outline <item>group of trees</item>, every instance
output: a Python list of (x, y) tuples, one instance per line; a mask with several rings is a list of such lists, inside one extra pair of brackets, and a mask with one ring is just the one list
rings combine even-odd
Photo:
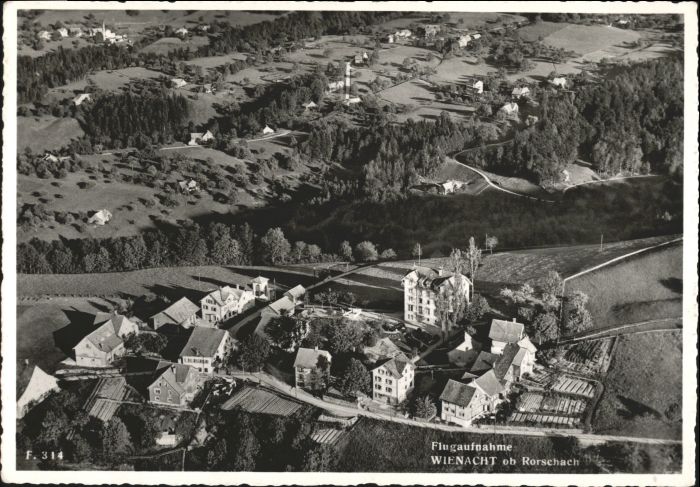
[(579, 332), (589, 329), (592, 325), (592, 318), (586, 306), (588, 302), (588, 295), (578, 290), (564, 296), (564, 281), (556, 271), (550, 271), (544, 277), (537, 282), (536, 287), (526, 283), (516, 290), (508, 288), (502, 289), (500, 294), (503, 298), (517, 309), (517, 314), (527, 327), (529, 336), (533, 337), (533, 341), (538, 345), (555, 341), (564, 333), (570, 334)]
[(170, 93), (165, 89), (140, 95), (130, 92), (105, 94), (97, 98), (83, 114), (83, 126), (85, 131), (93, 140), (105, 146), (118, 148), (140, 146), (139, 141), (145, 136), (149, 137), (149, 143), (160, 144), (170, 142), (181, 133), (188, 120), (189, 104), (183, 96)]
[(510, 142), (494, 147), (476, 149), (465, 155), (469, 163), (496, 171), (502, 174), (524, 177), (539, 183), (558, 181), (565, 166), (579, 158), (591, 161), (595, 169), (602, 175), (655, 172), (677, 176), (682, 175), (683, 105), (683, 70), (681, 61), (673, 58), (639, 63), (623, 69), (618, 68), (599, 83), (582, 86), (573, 100), (567, 96), (550, 96), (545, 92), (541, 104), (539, 121), (532, 126), (519, 130)]

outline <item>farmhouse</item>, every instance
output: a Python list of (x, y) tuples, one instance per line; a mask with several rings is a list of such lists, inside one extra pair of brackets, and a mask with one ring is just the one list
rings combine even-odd
[(395, 38), (402, 38), (406, 39), (411, 37), (413, 35), (412, 34), (411, 30), (407, 29), (400, 29), (402, 30), (397, 30), (394, 35)]
[(156, 330), (162, 326), (167, 325), (181, 326), (185, 328), (188, 328), (196, 324), (197, 319), (196, 315), (200, 308), (194, 303), (183, 296), (182, 298), (172, 304), (164, 310), (152, 316), (150, 320), (153, 327)]
[(20, 419), (34, 406), (41, 402), (54, 391), (60, 390), (57, 379), (53, 376), (45, 372), (36, 365), (32, 372), (29, 382), (22, 394), (17, 401), (17, 418)]
[(518, 113), (519, 109), (518, 104), (514, 102), (509, 102), (502, 106), (499, 110), (499, 112), (501, 112), (508, 116), (514, 115)]
[(472, 283), (467, 277), (461, 274), (457, 275), (447, 272), (442, 269), (434, 269), (422, 266), (416, 266), (403, 277), (402, 284), (404, 291), (404, 319), (408, 322), (420, 326), (433, 327), (434, 332), (436, 327), (440, 327), (443, 332), (447, 331), (444, 324), (438, 323), (437, 301), (440, 294), (451, 293), (456, 293), (468, 302), (470, 301)]
[(200, 327), (194, 327), (192, 332), (185, 346), (179, 356), (179, 362), (194, 367), (200, 372), (212, 374), (216, 363), (223, 361), (230, 352), (236, 348), (235, 340), (228, 331), (216, 328)]
[(316, 390), (323, 389), (328, 385), (330, 377), (330, 367), (332, 358), (330, 352), (323, 350), (319, 350), (317, 346), (315, 349), (299, 348), (294, 362), (295, 376), (295, 386), (303, 389)]
[(354, 64), (357, 65), (362, 65), (366, 62), (365, 61), (362, 55), (358, 54), (354, 56)]
[(112, 214), (106, 209), (101, 209), (103, 210), (96, 211), (93, 215), (89, 217), (87, 223), (101, 226), (106, 224), (112, 217)]
[(204, 133), (190, 133), (190, 140), (187, 145), (193, 146), (198, 145), (202, 143), (210, 141), (214, 139), (214, 135), (208, 130)]
[(563, 77), (556, 77), (549, 81), (551, 85), (556, 86), (560, 88), (566, 88), (567, 83), (567, 79)]
[(261, 276), (257, 276), (257, 277), (251, 280), (251, 285), (253, 293), (256, 299), (269, 300), (269, 279)]
[(268, 126), (270, 125), (267, 125), (263, 128), (262, 133), (265, 135), (273, 134), (276, 131), (270, 127)]
[(160, 361), (156, 368), (156, 374), (154, 380), (148, 387), (149, 402), (156, 404), (184, 407), (193, 399), (198, 387), (198, 373), (194, 368), (184, 364), (176, 364), (164, 361)]
[(113, 361), (125, 353), (124, 338), (131, 333), (138, 333), (138, 326), (123, 315), (115, 314), (97, 314), (94, 324), (99, 325), (96, 329), (82, 339), (74, 348), (77, 366), (94, 367), (109, 367)]
[(60, 38), (65, 38), (69, 36), (68, 28), (67, 30), (65, 27), (60, 27), (62, 28), (59, 28), (55, 31), (62, 37)]
[(361, 103), (362, 101), (360, 97), (351, 97), (344, 100), (345, 105), (346, 104), (349, 105)]
[(80, 106), (83, 102), (92, 100), (91, 99), (91, 94), (87, 93), (82, 93), (78, 95), (77, 95), (72, 101), (75, 106)]
[(310, 101), (307, 103), (302, 105), (305, 109), (305, 111), (317, 110), (318, 106), (315, 102), (311, 101)]
[(402, 353), (391, 358), (380, 361), (376, 367), (372, 369), (373, 383), (373, 399), (382, 402), (389, 404), (398, 404), (405, 400), (408, 392), (414, 387), (414, 381), (415, 365)]
[(186, 36), (188, 34), (188, 30), (184, 27), (178, 28), (180, 29), (175, 30), (175, 34), (182, 37)]
[(37, 38), (41, 40), (45, 40), (50, 41), (51, 39), (51, 33), (45, 30), (44, 30), (37, 32)]
[(394, 34), (390, 34), (385, 38), (385, 42), (390, 43), (390, 44), (395, 42), (395, 38)]
[(179, 88), (187, 85), (187, 83), (184, 79), (180, 78), (172, 78), (171, 81), (171, 86), (175, 88)]
[(201, 300), (201, 310), (202, 318), (205, 322), (216, 323), (226, 320), (235, 315), (243, 312), (254, 304), (255, 296), (250, 290), (237, 286), (236, 287), (224, 286), (210, 293)]
[(456, 180), (448, 180), (439, 184), (441, 194), (450, 194), (455, 193), (455, 191), (462, 188), (466, 183)]
[(523, 98), (529, 96), (530, 92), (529, 87), (524, 86), (526, 87), (517, 87), (513, 88), (512, 92), (512, 96), (514, 99), (518, 99)]
[(476, 93), (478, 94), (482, 94), (483, 92), (483, 87), (484, 85), (482, 80), (476, 80), (471, 86), (472, 90)]
[(78, 38), (83, 36), (83, 29), (80, 27), (74, 26), (70, 26), (72, 27), (68, 27), (69, 34), (73, 37), (74, 37)]
[(464, 34), (466, 35), (459, 36), (457, 39), (457, 43), (460, 48), (465, 48), (468, 44), (472, 39), (472, 37), (468, 34)]
[(191, 179), (187, 181), (178, 181), (178, 185), (180, 192), (186, 194), (190, 194), (198, 192), (200, 188), (196, 180)]

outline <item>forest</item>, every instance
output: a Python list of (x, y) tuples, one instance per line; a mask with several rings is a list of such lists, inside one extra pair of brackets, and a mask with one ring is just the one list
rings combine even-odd
[[(181, 135), (183, 129), (187, 124), (189, 108), (186, 98), (181, 95), (171, 95), (165, 89), (159, 92), (140, 95), (129, 92), (104, 94), (98, 97), (84, 113), (83, 127), (94, 143), (98, 143), (110, 148), (133, 147), (143, 147), (150, 144), (162, 144), (170, 142), (177, 136)], [(147, 137), (149, 142), (138, 142)]]

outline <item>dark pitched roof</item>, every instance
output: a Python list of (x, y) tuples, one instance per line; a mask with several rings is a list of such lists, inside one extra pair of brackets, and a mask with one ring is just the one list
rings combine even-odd
[(497, 378), (501, 380), (504, 378), (511, 366), (520, 348), (517, 344), (513, 343), (509, 343), (504, 349), (502, 355), (500, 355), (495, 363), (493, 368)]
[(469, 405), (476, 391), (475, 387), (450, 379), (449, 379), (440, 396), (440, 400), (465, 407)]
[(478, 355), (476, 359), (469, 369), (470, 372), (478, 375), (493, 368), (499, 356), (498, 355), (483, 351), (481, 351)]
[(194, 369), (188, 365), (182, 364), (177, 364), (165, 361), (160, 361), (158, 364), (155, 376), (151, 386), (160, 378), (166, 380), (179, 395), (185, 392), (184, 386), (189, 374), (193, 373)]
[(524, 329), (524, 325), (516, 322), (493, 319), (489, 331), (489, 337), (492, 341), (496, 341), (508, 343), (517, 343), (522, 337)]
[(397, 379), (403, 377), (404, 372), (406, 368), (411, 362), (405, 354), (401, 353), (394, 357), (383, 360), (378, 362), (377, 365), (371, 370), (375, 370), (378, 368), (383, 366), (388, 371)]
[(163, 317), (168, 319), (175, 324), (180, 324), (187, 320), (199, 310), (198, 306), (185, 297), (184, 297), (179, 300), (169, 306), (169, 307), (153, 316), (153, 318), (159, 315), (163, 315)]
[(306, 292), (306, 289), (301, 285), (297, 285), (289, 289), (284, 295), (288, 296), (294, 300), (298, 300), (303, 297)]
[(213, 357), (222, 341), (227, 331), (217, 328), (199, 327), (195, 327), (179, 357), (190, 356)]

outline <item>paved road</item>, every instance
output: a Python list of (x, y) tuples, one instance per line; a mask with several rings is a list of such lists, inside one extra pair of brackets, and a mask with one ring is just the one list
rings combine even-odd
[(556, 437), (574, 437), (588, 444), (596, 444), (617, 441), (647, 444), (680, 444), (681, 440), (676, 440), (610, 435), (599, 435), (559, 429), (542, 429), (500, 426), (464, 427), (433, 423), (427, 423), (385, 413), (374, 412), (350, 406), (327, 402), (299, 389), (293, 387), (264, 372), (252, 373), (235, 372), (231, 376), (243, 379), (252, 379), (281, 393), (305, 403), (318, 407), (338, 416), (344, 417), (361, 416), (379, 420), (399, 422), (407, 425), (453, 432), (464, 432), (480, 434), (499, 434), (525, 436)]

